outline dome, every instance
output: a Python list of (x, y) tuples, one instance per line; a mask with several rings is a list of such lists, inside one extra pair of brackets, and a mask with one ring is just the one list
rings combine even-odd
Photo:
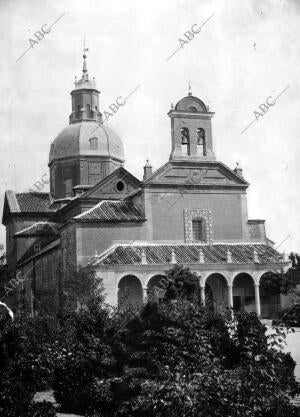
[(62, 130), (52, 143), (49, 158), (49, 165), (55, 159), (62, 159), (70, 157), (83, 156), (90, 156), (103, 157), (115, 159), (120, 162), (124, 162), (124, 154), (123, 143), (117, 134), (110, 128), (106, 125), (101, 124), (91, 121), (83, 121), (83, 122), (71, 124)]
[(180, 100), (176, 105), (175, 107), (175, 111), (196, 112), (204, 112), (206, 113), (208, 111), (206, 106), (203, 101), (202, 101), (198, 98), (191, 95), (188, 95)]
[(92, 80), (88, 79), (88, 77), (84, 78), (82, 78), (77, 82), (75, 83), (75, 87), (73, 90), (73, 91), (76, 90), (87, 89), (94, 90), (98, 91), (95, 80), (94, 79)]

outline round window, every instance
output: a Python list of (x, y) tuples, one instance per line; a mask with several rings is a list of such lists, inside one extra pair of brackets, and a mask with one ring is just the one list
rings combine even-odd
[(124, 191), (125, 185), (123, 181), (118, 181), (116, 184), (116, 189), (119, 193), (120, 192)]

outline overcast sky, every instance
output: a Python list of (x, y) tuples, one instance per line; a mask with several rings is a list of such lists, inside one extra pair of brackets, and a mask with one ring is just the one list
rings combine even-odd
[[(248, 191), (248, 204), (249, 218), (265, 219), (268, 237), (278, 243), (280, 251), (300, 251), (299, 142), (300, 120), (300, 58), (299, 45), (300, 23), (300, 0), (170, 0), (166, 1), (126, 0), (76, 1), (0, 0), (0, 125), (1, 131), (0, 206), (2, 211), (4, 190), (26, 191), (48, 171), (48, 158), (51, 142), (67, 124), (71, 108), (70, 95), (75, 75), (81, 77), (83, 36), (85, 32), (89, 49), (87, 62), (90, 77), (95, 77), (100, 94), (100, 108), (102, 112), (120, 96), (124, 97), (140, 85), (124, 106), (108, 122), (119, 133), (124, 143), (126, 160), (125, 167), (140, 179), (146, 158), (150, 159), (155, 170), (168, 160), (171, 148), (169, 111), (171, 102), (175, 103), (187, 94), (189, 78), (193, 94), (203, 100), (215, 114), (213, 121), (213, 139), (217, 158), (233, 169), (237, 160), (242, 166), (245, 178), (250, 184)], [(167, 61), (168, 57), (180, 46), (179, 39), (195, 24), (199, 26), (211, 17), (196, 36)], [(34, 39), (34, 33), (53, 24), (58, 19), (51, 31), (20, 59), (16, 61), (30, 46), (29, 39)], [(282, 91), (283, 93), (262, 117), (256, 121), (254, 112), (268, 99), (270, 104)], [(1, 226), (0, 243), (5, 241), (5, 228)], [(241, 133), (254, 119), (255, 121), (242, 135)]]

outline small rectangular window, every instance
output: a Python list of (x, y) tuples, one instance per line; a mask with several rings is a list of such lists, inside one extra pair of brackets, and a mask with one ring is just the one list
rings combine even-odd
[(40, 244), (34, 244), (34, 252), (39, 252), (40, 250)]
[(65, 179), (64, 183), (65, 189), (65, 196), (67, 197), (72, 195), (72, 190), (73, 186), (72, 183), (72, 179)]
[(93, 150), (97, 150), (98, 148), (98, 138), (94, 137), (93, 137), (89, 139), (90, 143), (90, 148)]
[(193, 240), (196, 241), (200, 241), (204, 240), (203, 231), (203, 224), (202, 220), (194, 220), (193, 219), (192, 224)]

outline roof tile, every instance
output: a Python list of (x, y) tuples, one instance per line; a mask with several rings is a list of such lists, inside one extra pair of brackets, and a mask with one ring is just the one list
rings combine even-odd
[(32, 225), (16, 233), (15, 234), (16, 237), (24, 237), (43, 236), (47, 236), (58, 235), (58, 228), (57, 230), (58, 225), (56, 223), (50, 222), (37, 222)]
[(199, 263), (199, 254), (201, 249), (204, 256), (204, 260), (206, 264), (227, 264), (227, 251), (231, 251), (232, 261), (233, 264), (253, 264), (254, 260), (254, 250), (258, 255), (259, 264), (270, 263), (283, 263), (284, 261), (281, 254), (271, 247), (264, 244), (238, 243), (236, 244), (217, 244), (177, 244), (172, 245), (156, 244), (125, 244), (115, 245), (108, 251), (104, 254), (94, 258), (90, 261), (90, 265), (141, 265), (141, 255), (144, 250), (148, 264), (170, 264), (173, 250), (175, 254), (177, 264), (194, 264)]
[(106, 200), (102, 201), (92, 208), (74, 217), (75, 221), (86, 222), (112, 222), (135, 221), (143, 221), (144, 217), (137, 207), (130, 201), (110, 201)]
[[(26, 193), (16, 193), (15, 196), (19, 206), (19, 212), (24, 213), (43, 213), (52, 212), (56, 211), (51, 207), (51, 201), (49, 193), (28, 192)], [(17, 211), (12, 208), (11, 206), (11, 211), (13, 212)]]

